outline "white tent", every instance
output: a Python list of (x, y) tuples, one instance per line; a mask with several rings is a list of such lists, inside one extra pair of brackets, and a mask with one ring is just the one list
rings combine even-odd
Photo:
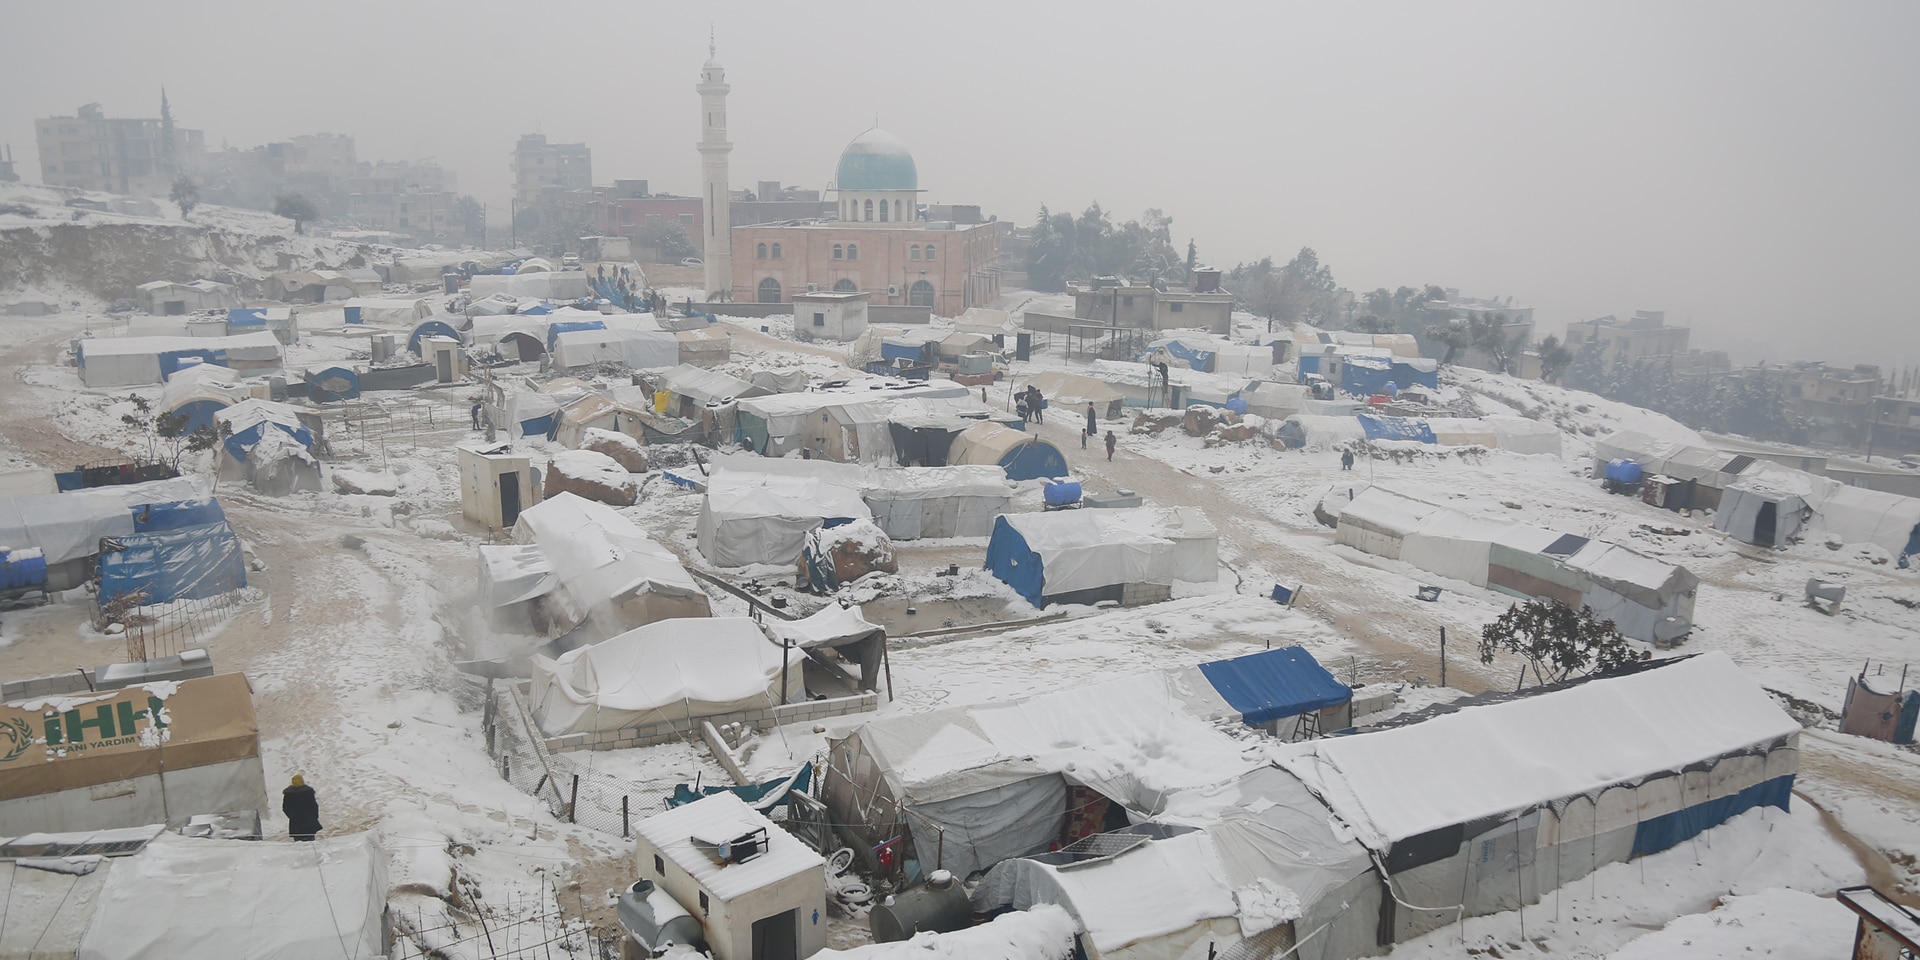
[[(1521, 524), (1475, 517), (1449, 510), (1436, 510), (1420, 520), (1402, 536), (1400, 559), (1429, 572), (1482, 587), (1487, 587), (1491, 548), (1497, 543), (1535, 554), (1560, 538), (1558, 533)], [(1343, 516), (1341, 526), (1347, 525)]]
[(1348, 444), (1366, 441), (1366, 433), (1357, 417), (1308, 414), (1297, 414), (1288, 417), (1276, 429), (1276, 435), (1288, 448), (1321, 451), (1340, 448)]
[(469, 291), (476, 298), (496, 295), (561, 301), (593, 296), (593, 290), (584, 272), (540, 270), (508, 275), (483, 274), (472, 277), (469, 282)]
[[(894, 455), (887, 416), (893, 402), (908, 398), (967, 397), (969, 388), (951, 381), (905, 382), (875, 378), (855, 381), (839, 388), (798, 393), (777, 393), (738, 401), (740, 433), (756, 453), (777, 458), (807, 448), (816, 455), (846, 462), (889, 463)], [(755, 373), (753, 382), (760, 383), (760, 374)]]
[(132, 513), (118, 499), (84, 493), (62, 493), (0, 498), (0, 543), (15, 549), (40, 548), (49, 566), (96, 554), (100, 537), (125, 536), (135, 533)]
[[(550, 736), (609, 731), (664, 722), (689, 722), (712, 716), (770, 707), (781, 703), (781, 679), (785, 654), (749, 617), (660, 620), (553, 659), (533, 657), (532, 712), (543, 731)], [(804, 696), (804, 690), (793, 689), (796, 698)]]
[(432, 312), (428, 298), (355, 298), (346, 300), (343, 305), (346, 322), (411, 329), (414, 325), (430, 316)]
[(282, 346), (275, 335), (266, 331), (222, 337), (149, 337), (85, 338), (75, 341), (76, 357), (82, 381), (89, 387), (109, 387), (163, 383), (174, 370), (204, 361), (243, 370), (270, 370), (282, 366)]
[(1684, 567), (1650, 558), (1618, 545), (1593, 540), (1565, 561), (1566, 567), (1586, 574), (1589, 583), (1580, 600), (1602, 618), (1612, 621), (1623, 636), (1650, 642), (1660, 638), (1659, 624), (1670, 617), (1692, 623), (1699, 579)]
[(676, 557), (609, 506), (563, 492), (521, 512), (514, 526), (514, 543), (536, 545), (550, 565), (557, 585), (546, 604), (551, 633), (564, 633), (592, 619), (595, 633), (604, 637), (663, 619), (708, 617), (710, 601)]
[(1211, 582), (1218, 578), (1217, 533), (1198, 510), (1190, 508), (1139, 508), (1124, 510), (1084, 510), (1000, 516), (987, 546), (986, 568), (1038, 606), (1058, 602), (1091, 603), (1111, 599), (1129, 603), (1132, 590), (1143, 584), (1171, 585), (1174, 581)]
[(388, 895), (386, 855), (370, 832), (294, 844), (184, 838), (162, 833), (135, 856), (115, 860), (98, 897), (98, 904), (76, 956), (80, 960), (156, 960), (177, 957), (222, 957), (279, 960), (333, 956), (383, 957), (388, 949), (383, 924)]
[(740, 567), (758, 564), (791, 566), (799, 560), (807, 534), (830, 520), (871, 519), (871, 511), (855, 489), (815, 477), (791, 476), (723, 470), (709, 477), (697, 528), (699, 551), (718, 567)]
[[(1157, 371), (1150, 364), (1124, 361), (1094, 360), (1091, 369), (1092, 376), (1125, 394), (1127, 406), (1169, 406), (1169, 397)], [(1179, 406), (1197, 403), (1223, 407), (1231, 397), (1238, 396), (1252, 379), (1246, 375), (1225, 375), (1199, 372), (1188, 367), (1169, 364), (1168, 379), (1180, 389)]]
[(1336, 535), (1337, 542), (1376, 556), (1401, 560), (1404, 539), (1418, 528), (1421, 522), (1442, 508), (1403, 496), (1381, 487), (1369, 487), (1359, 492), (1339, 513)]
[(544, 635), (547, 631), (544, 599), (559, 585), (551, 563), (536, 544), (517, 545), (483, 545), (479, 547), (480, 603), (491, 631), (508, 631)]
[(1312, 398), (1310, 388), (1301, 384), (1259, 380), (1249, 383), (1240, 396), (1247, 404), (1247, 413), (1273, 420), (1282, 420), (1304, 411), (1306, 402)]
[(750, 382), (716, 371), (688, 364), (680, 364), (660, 374), (657, 381), (658, 389), (672, 394), (679, 403), (670, 405), (666, 412), (682, 416), (687, 406), (698, 407), (730, 399), (743, 399), (766, 395), (769, 391)]
[(1013, 488), (1000, 468), (982, 466), (881, 468), (825, 461), (729, 454), (714, 457), (714, 471), (815, 479), (856, 491), (870, 510), (875, 523), (893, 540), (989, 536), (995, 517), (1009, 509)]
[(599, 330), (571, 330), (554, 334), (551, 352), (554, 366), (563, 369), (571, 369), (603, 363), (624, 365), (634, 370), (674, 367), (679, 363), (679, 341), (673, 334), (662, 331), (603, 329)]
[(1119, 417), (1127, 395), (1122, 390), (1092, 377), (1057, 371), (1041, 371), (1026, 379), (1026, 384), (1040, 389), (1050, 408), (1059, 413), (1063, 408), (1083, 417), (1086, 404), (1093, 403), (1100, 419)]

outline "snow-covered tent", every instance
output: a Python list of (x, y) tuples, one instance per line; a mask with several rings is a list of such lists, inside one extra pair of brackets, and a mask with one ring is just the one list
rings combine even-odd
[(104, 605), (130, 593), (140, 595), (139, 605), (158, 605), (185, 599), (204, 599), (246, 587), (245, 565), (239, 540), (224, 518), (216, 522), (150, 530), (103, 540), (98, 560), (99, 601)]
[(980, 423), (993, 422), (1012, 429), (1021, 429), (1019, 418), (968, 397), (963, 398), (915, 399), (898, 401), (891, 406), (887, 417), (896, 459), (901, 465), (946, 466), (956, 435)]
[(545, 436), (554, 431), (559, 422), (561, 406), (560, 400), (553, 395), (537, 391), (524, 391), (507, 394), (503, 410), (504, 427), (509, 437), (532, 436)]
[(618, 364), (636, 370), (674, 367), (680, 363), (680, 346), (675, 334), (656, 330), (573, 330), (554, 333), (557, 324), (550, 329), (552, 362), (557, 369), (572, 369), (599, 364)]
[(412, 327), (407, 340), (407, 349), (418, 356), (426, 357), (428, 352), (422, 345), (424, 340), (434, 337), (442, 337), (458, 341), (462, 339), (456, 327), (457, 318), (435, 318), (424, 319)]
[(1327, 956), (1360, 956), (1458, 920), (1457, 910), (1475, 916), (1516, 909), (1607, 864), (1668, 849), (1749, 809), (1788, 806), (1796, 770), (1799, 724), (1727, 657), (1717, 652), (1648, 664), (1637, 671), (1458, 711), (1391, 730), (1278, 747), (1278, 762), (1321, 796), (1370, 851), (1391, 893), (1355, 932), (1357, 942), (1330, 947)]
[(728, 362), (731, 355), (731, 336), (725, 329), (708, 327), (677, 331), (673, 333), (679, 344), (679, 363), (703, 368), (714, 367)]
[(165, 383), (157, 409), (160, 414), (183, 417), (184, 430), (189, 433), (214, 424), (213, 416), (216, 412), (251, 396), (247, 388), (239, 383), (240, 376), (229, 368), (208, 364), (199, 364), (179, 371)]
[(968, 428), (954, 437), (946, 461), (952, 465), (992, 465), (1003, 469), (1008, 479), (1015, 481), (1067, 476), (1069, 472), (1065, 454), (1054, 444), (1035, 435), (995, 423), (981, 423)]
[(1845, 485), (1827, 480), (1816, 486), (1814, 498), (1810, 503), (1813, 513), (1812, 527), (1828, 537), (1847, 543), (1871, 543), (1886, 550), (1901, 563), (1910, 563), (1910, 558), (1920, 557), (1920, 499)]
[(1167, 362), (1170, 367), (1176, 365), (1195, 372), (1221, 374), (1238, 374), (1253, 377), (1266, 377), (1283, 358), (1288, 348), (1284, 341), (1274, 341), (1264, 345), (1232, 342), (1194, 333), (1159, 338), (1152, 342), (1144, 359), (1150, 362)]
[(755, 369), (746, 377), (751, 382), (773, 394), (801, 392), (807, 390), (811, 381), (805, 369), (789, 368), (784, 370), (768, 369)]
[(1358, 418), (1351, 416), (1332, 416), (1309, 414), (1298, 414), (1287, 417), (1276, 429), (1275, 435), (1287, 448), (1320, 451), (1339, 448), (1366, 440), (1368, 435)]
[(1422, 518), (1403, 534), (1400, 559), (1433, 574), (1483, 587), (1489, 586), (1489, 571), (1492, 564), (1492, 552), (1496, 546), (1534, 556), (1559, 539), (1560, 534), (1519, 523), (1475, 517), (1449, 510), (1436, 510)]
[(543, 605), (549, 635), (564, 634), (591, 620), (593, 635), (610, 636), (642, 625), (671, 618), (697, 618), (711, 615), (709, 600), (677, 558), (611, 507), (564, 492), (521, 511), (512, 531), (515, 544), (537, 546), (547, 559), (556, 584)]
[(798, 670), (790, 670), (791, 688), (784, 699), (781, 691), (784, 653), (750, 617), (671, 619), (651, 623), (552, 659), (534, 656), (531, 709), (542, 731), (550, 736), (602, 732), (660, 723), (685, 724), (690, 731), (698, 720), (717, 715), (762, 709), (805, 697)]
[(1039, 904), (1030, 909), (1011, 911), (994, 916), (991, 920), (960, 930), (949, 932), (922, 931), (909, 939), (874, 943), (846, 949), (827, 949), (813, 955), (816, 960), (989, 960), (1068, 960), (1075, 955), (1077, 922), (1066, 910), (1051, 904)]
[[(1251, 380), (1245, 375), (1221, 375), (1201, 372), (1182, 366), (1168, 366), (1168, 377), (1178, 394), (1171, 396), (1155, 368), (1146, 363), (1104, 360), (1094, 360), (1090, 376), (1122, 392), (1125, 406), (1173, 407), (1177, 409), (1196, 404), (1223, 408), (1230, 399), (1236, 398)], [(1077, 405), (1083, 414), (1085, 403)]]
[[(738, 437), (743, 444), (765, 456), (780, 457), (806, 448), (814, 455), (843, 462), (894, 463), (894, 454), (887, 417), (893, 403), (904, 399), (963, 397), (969, 392), (965, 386), (948, 381), (907, 382), (872, 379), (855, 382), (839, 388), (795, 393), (777, 393), (737, 401)], [(753, 382), (760, 383), (758, 371)]]
[(683, 363), (658, 375), (656, 379), (657, 389), (671, 395), (665, 413), (690, 418), (697, 418), (709, 404), (768, 395), (769, 391), (750, 382), (719, 372)]
[(498, 295), (560, 301), (569, 301), (593, 295), (591, 284), (584, 272), (537, 270), (505, 275), (484, 274), (473, 276), (468, 285), (469, 292), (476, 298)]
[(738, 454), (718, 455), (713, 462), (715, 472), (776, 475), (794, 478), (812, 478), (857, 492), (872, 513), (872, 520), (893, 540), (905, 539), (989, 536), (996, 517), (1009, 509), (1013, 488), (999, 468), (982, 466), (885, 468), (788, 458), (763, 458)]
[(1526, 454), (1560, 454), (1562, 436), (1554, 426), (1518, 417), (1498, 416), (1479, 418), (1422, 418), (1387, 416), (1365, 413), (1352, 416), (1331, 416), (1300, 414), (1288, 417), (1275, 434), (1290, 449), (1320, 450), (1337, 448), (1360, 440), (1413, 442), (1446, 446), (1476, 445)]
[(240, 306), (241, 302), (237, 289), (232, 285), (204, 279), (183, 283), (164, 281), (153, 281), (136, 286), (136, 300), (147, 313), (157, 315), (182, 315), (208, 310), (222, 310)]
[(309, 385), (313, 402), (320, 403), (357, 399), (360, 395), (360, 380), (358, 370), (342, 364), (317, 364), (304, 369), (302, 379)]
[(1372, 486), (1361, 491), (1339, 512), (1336, 533), (1337, 542), (1369, 554), (1394, 559), (1401, 559), (1404, 539), (1418, 528), (1422, 522), (1442, 508), (1403, 496), (1381, 487)]
[(428, 318), (432, 313), (429, 298), (349, 298), (343, 305), (344, 321), (348, 324), (364, 324), (408, 328)]
[(562, 402), (560, 418), (555, 436), (556, 441), (567, 447), (577, 449), (584, 444), (589, 429), (609, 430), (639, 439), (643, 436), (641, 424), (648, 412), (596, 393), (591, 393)]
[(114, 859), (75, 957), (85, 960), (147, 960), (164, 957), (377, 957), (387, 955), (387, 855), (370, 832), (295, 844), (188, 838), (162, 833), (135, 856)]
[(699, 551), (716, 566), (733, 567), (766, 564), (791, 567), (799, 560), (807, 534), (816, 528), (857, 519), (869, 519), (872, 513), (857, 490), (813, 476), (790, 476), (744, 471), (721, 471), (710, 476), (697, 525)]
[(85, 338), (75, 341), (76, 361), (83, 384), (96, 388), (165, 383), (177, 370), (200, 363), (229, 367), (243, 372), (276, 370), (282, 365), (281, 342), (271, 333), (257, 332), (224, 337), (149, 337)]
[(1111, 599), (1125, 605), (1166, 598), (1173, 581), (1211, 582), (1218, 578), (1218, 534), (1197, 508), (1173, 507), (1114, 510), (1084, 510), (1000, 516), (995, 522), (986, 551), (985, 568), (1039, 608), (1055, 603), (1091, 604)]
[(257, 491), (278, 497), (296, 491), (317, 491), (321, 489), (321, 466), (310, 450), (316, 441), (312, 430), (303, 422), (297, 410), (285, 404), (251, 398), (216, 412), (213, 416), (223, 434), (218, 469), (222, 479), (246, 479)]
[(479, 600), (489, 632), (506, 632), (544, 637), (551, 633), (547, 598), (559, 585), (551, 563), (536, 543), (510, 545), (483, 545), (479, 547)]
[(1647, 642), (1663, 639), (1661, 623), (1677, 623), (1673, 628), (1684, 634), (1692, 622), (1699, 579), (1684, 567), (1644, 556), (1622, 546), (1593, 541), (1565, 560), (1566, 567), (1584, 573), (1588, 581), (1579, 601), (1602, 618), (1613, 621), (1619, 634)]
[(1304, 411), (1311, 396), (1310, 388), (1302, 384), (1277, 382), (1269, 380), (1250, 381), (1239, 396), (1247, 405), (1247, 413), (1272, 420), (1282, 420)]
[(1099, 419), (1110, 419), (1119, 417), (1126, 402), (1126, 394), (1118, 388), (1094, 378), (1077, 374), (1055, 371), (1041, 371), (1026, 379), (1025, 384), (1040, 389), (1051, 410), (1069, 409), (1082, 418), (1088, 402), (1094, 404)]

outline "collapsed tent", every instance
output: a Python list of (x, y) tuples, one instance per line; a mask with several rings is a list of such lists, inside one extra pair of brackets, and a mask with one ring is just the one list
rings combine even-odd
[(1056, 371), (1042, 371), (1026, 379), (1026, 384), (1040, 389), (1050, 409), (1058, 410), (1064, 407), (1083, 417), (1086, 405), (1092, 403), (1100, 420), (1120, 417), (1126, 400), (1125, 393), (1111, 385), (1091, 377)]
[(962, 432), (982, 422), (993, 422), (1012, 429), (1021, 429), (1019, 418), (994, 409), (969, 397), (929, 399), (925, 398), (898, 401), (893, 404), (888, 415), (888, 426), (897, 462), (902, 465), (936, 467), (947, 465), (954, 439)]
[(1017, 481), (1067, 476), (1069, 472), (1065, 454), (1055, 445), (1035, 435), (995, 423), (981, 423), (967, 428), (954, 437), (945, 462), (952, 465), (987, 465), (1001, 467), (1009, 480)]
[(387, 954), (387, 855), (370, 832), (295, 844), (188, 838), (162, 833), (135, 856), (114, 859), (76, 956), (88, 960), (147, 960), (166, 957), (288, 958), (334, 956), (380, 957)]
[(1357, 956), (1458, 920), (1515, 909), (1604, 865), (1665, 850), (1752, 808), (1787, 808), (1796, 771), (1799, 724), (1721, 652), (1648, 664), (1637, 671), (1455, 712), (1403, 727), (1279, 748), (1277, 761), (1319, 795), (1369, 850), (1392, 895), (1378, 900), (1378, 914), (1353, 925), (1357, 942), (1327, 946), (1327, 956)]
[(279, 496), (298, 491), (321, 490), (321, 468), (311, 451), (316, 438), (294, 407), (266, 400), (249, 399), (220, 410), (214, 416), (223, 435), (218, 473), (224, 479), (246, 479), (251, 486), (265, 494)]
[(870, 509), (873, 520), (890, 539), (901, 540), (924, 538), (977, 537), (990, 535), (995, 517), (1009, 510), (1013, 489), (1000, 469), (980, 466), (887, 469), (815, 460), (774, 459), (735, 454), (715, 457), (714, 472), (756, 473), (797, 478), (812, 478), (855, 491)]
[(742, 471), (720, 471), (709, 477), (696, 529), (699, 551), (716, 566), (735, 567), (764, 564), (792, 567), (800, 558), (807, 534), (816, 528), (871, 517), (871, 511), (856, 490), (816, 476), (790, 476)]
[(272, 333), (257, 332), (223, 337), (151, 337), (83, 338), (75, 341), (75, 358), (83, 384), (95, 388), (164, 383), (178, 370), (200, 363), (229, 367), (244, 372), (268, 372), (282, 366), (282, 345)]
[(491, 631), (520, 633), (541, 636), (549, 635), (551, 622), (546, 612), (547, 598), (559, 584), (551, 563), (537, 544), (483, 545), (479, 547), (479, 601)]
[(997, 518), (987, 547), (985, 568), (1039, 608), (1056, 603), (1092, 604), (1111, 599), (1125, 605), (1167, 598), (1173, 581), (1211, 582), (1218, 578), (1218, 533), (1197, 508), (1169, 507), (1005, 515)]
[(696, 417), (699, 410), (710, 404), (767, 395), (769, 391), (748, 381), (722, 373), (683, 363), (659, 374), (656, 380), (658, 390), (670, 395), (668, 406), (663, 412), (686, 417)]
[(506, 606), (543, 597), (542, 611), (547, 635), (562, 635), (591, 620), (594, 634), (604, 637), (660, 620), (710, 616), (709, 600), (677, 558), (611, 507), (567, 493), (560, 493), (520, 512), (513, 528), (514, 543), (536, 546), (546, 560), (553, 580), (541, 591), (544, 578), (509, 577), (496, 570), (507, 586), (491, 590), (495, 599), (508, 598), (495, 606)]
[(859, 607), (829, 603), (814, 614), (796, 621), (768, 620), (765, 625), (773, 640), (815, 656), (830, 649), (846, 662), (857, 665), (860, 672), (859, 689), (878, 691), (886, 639), (884, 628), (865, 619)]
[(103, 538), (98, 562), (99, 602), (105, 606), (127, 595), (138, 595), (137, 605), (154, 605), (216, 596), (246, 587), (245, 564), (240, 543), (229, 524), (223, 519), (211, 523), (154, 528), (128, 536)]
[(806, 697), (795, 670), (792, 688), (783, 697), (782, 681), (787, 663), (782, 648), (769, 640), (755, 621), (744, 617), (663, 620), (628, 631), (602, 642), (573, 650), (556, 659), (534, 656), (530, 706), (540, 727), (548, 736), (602, 732), (660, 723), (692, 724), (706, 717), (762, 709)]

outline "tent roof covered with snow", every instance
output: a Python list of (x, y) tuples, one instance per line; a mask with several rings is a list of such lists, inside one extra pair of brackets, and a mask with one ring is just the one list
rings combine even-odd
[(706, 616), (711, 612), (708, 598), (675, 556), (646, 535), (641, 529), (609, 506), (564, 491), (520, 512), (512, 534), (516, 544), (534, 544), (545, 555), (556, 583), (558, 600), (549, 611), (567, 629), (598, 617), (597, 633), (607, 636), (662, 619)]
[(746, 617), (661, 620), (553, 658), (533, 657), (532, 710), (542, 729), (549, 735), (601, 732), (660, 722), (681, 721), (774, 706), (781, 702), (782, 648), (771, 642), (756, 622)]
[(798, 560), (807, 533), (829, 521), (871, 519), (872, 513), (857, 490), (818, 476), (787, 476), (770, 473), (722, 470), (710, 476), (696, 529), (700, 552), (717, 566), (736, 567), (758, 564), (792, 564)]
[(700, 405), (728, 399), (744, 399), (769, 394), (769, 390), (733, 376), (689, 364), (680, 364), (660, 374), (658, 380), (661, 389)]
[(1003, 469), (1007, 478), (1015, 481), (1067, 476), (1069, 471), (1064, 453), (1051, 442), (1036, 435), (996, 423), (981, 423), (970, 427), (954, 436), (947, 460), (950, 465), (992, 465)]
[(1128, 587), (1141, 584), (1169, 585), (1174, 581), (1212, 582), (1218, 577), (1217, 532), (1196, 507), (1112, 509), (1004, 515), (997, 519), (988, 544), (985, 565), (995, 575), (1038, 606), (1053, 603), (1091, 603), (1106, 599), (1125, 600)]

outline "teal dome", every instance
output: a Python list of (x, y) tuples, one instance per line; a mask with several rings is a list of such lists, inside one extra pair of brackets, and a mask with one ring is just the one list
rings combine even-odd
[(844, 150), (838, 164), (835, 180), (836, 188), (841, 191), (917, 190), (917, 169), (911, 154), (901, 142), (888, 133), (875, 128), (855, 138)]

